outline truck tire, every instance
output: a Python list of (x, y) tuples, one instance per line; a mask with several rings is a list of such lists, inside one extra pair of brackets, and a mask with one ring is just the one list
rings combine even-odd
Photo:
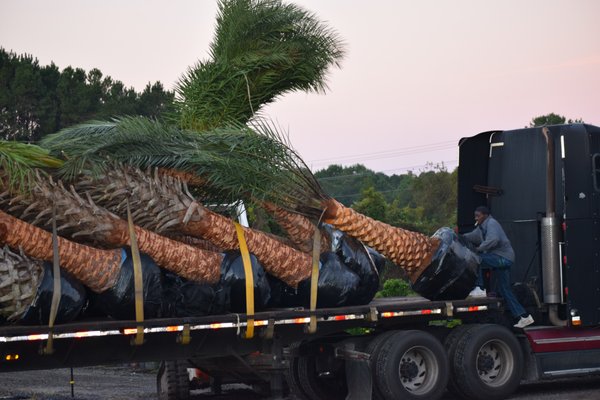
[(472, 329), (468, 329), (458, 340), (451, 366), (455, 384), (464, 398), (474, 400), (497, 400), (504, 399), (516, 390), (521, 380), (523, 367), (523, 356), (519, 343), (513, 334), (503, 326), (491, 324), (475, 325)]
[[(311, 400), (311, 399), (302, 388), (299, 378), (298, 369), (298, 364), (299, 356), (292, 356), (289, 360), (288, 364), (288, 368), (284, 372), (284, 376), (287, 382), (290, 392), (292, 398), (296, 400)], [(290, 350), (295, 350), (299, 347), (299, 343), (294, 343), (289, 346)]]
[[(467, 332), (478, 325), (461, 325), (452, 329), (450, 333), (445, 337), (444, 344), (450, 365), (452, 365), (454, 358), (458, 342), (464, 335)], [(465, 394), (461, 392), (460, 388), (456, 383), (456, 378), (453, 372), (452, 368), (450, 368), (450, 373), (448, 385), (447, 387), (449, 391), (455, 395), (460, 398), (464, 398)]]
[(364, 352), (370, 355), (370, 361), (372, 381), (372, 396), (373, 400), (380, 400), (384, 398), (379, 389), (375, 377), (375, 363), (382, 345), (391, 336), (397, 333), (397, 331), (386, 331), (375, 336), (370, 340), (365, 348)]
[(298, 374), (300, 386), (303, 392), (307, 395), (310, 400), (342, 400), (346, 398), (347, 390), (345, 379), (329, 379), (320, 377), (317, 368), (317, 356), (313, 355), (305, 355), (298, 357)]
[(409, 331), (400, 331), (387, 338), (379, 350), (375, 363), (375, 376), (378, 387), (384, 399), (389, 400), (435, 400), (441, 398), (445, 391), (448, 380), (448, 360), (443, 345), (431, 334), (421, 331), (411, 330)]
[(183, 361), (174, 361), (161, 361), (157, 375), (157, 384), (158, 400), (187, 400), (190, 396), (190, 387), (189, 378), (187, 370), (187, 364)]

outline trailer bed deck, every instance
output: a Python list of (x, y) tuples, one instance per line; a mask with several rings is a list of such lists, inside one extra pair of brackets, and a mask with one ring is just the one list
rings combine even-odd
[[(482, 298), (446, 301), (432, 301), (419, 297), (392, 297), (375, 299), (367, 305), (317, 309), (313, 312), (304, 308), (286, 309), (273, 309), (256, 313), (254, 317), (255, 334), (251, 339), (242, 338), (249, 321), (248, 314), (229, 314), (187, 318), (152, 319), (139, 323), (135, 321), (99, 320), (87, 320), (55, 326), (52, 331), (53, 354), (43, 354), (50, 336), (49, 326), (0, 326), (0, 371), (59, 368), (131, 362), (191, 358), (207, 358), (227, 354), (246, 354), (264, 349), (265, 341), (277, 340), (283, 346), (311, 335), (316, 337), (343, 333), (347, 329), (360, 327), (385, 329), (410, 324), (421, 325), (433, 320), (441, 320), (497, 311), (502, 307), (501, 299)], [(317, 332), (312, 334), (306, 332), (312, 314), (317, 318)], [(133, 341), (138, 331), (137, 326), (143, 327), (144, 339), (143, 344), (137, 345)]]

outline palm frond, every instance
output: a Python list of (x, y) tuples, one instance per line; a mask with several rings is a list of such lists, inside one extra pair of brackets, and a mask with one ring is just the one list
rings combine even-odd
[(16, 192), (26, 191), (30, 185), (32, 177), (32, 171), (38, 168), (57, 168), (61, 166), (63, 162), (59, 159), (49, 155), (49, 151), (38, 146), (12, 141), (0, 141), (0, 168), (2, 177), (0, 180), (0, 188)]
[(198, 62), (183, 75), (176, 87), (177, 98), (175, 104), (177, 112), (177, 120), (183, 127), (203, 131), (233, 121), (245, 123), (260, 112), (261, 107), (287, 92), (300, 90), (305, 91), (323, 92), (327, 89), (326, 78), (331, 67), (338, 67), (344, 54), (343, 43), (335, 32), (318, 19), (316, 15), (296, 5), (283, 3), (278, 0), (222, 0), (219, 5), (215, 35), (210, 47), (210, 60)]
[(257, 121), (252, 127), (236, 124), (207, 131), (200, 135), (195, 132), (181, 129), (142, 117), (128, 117), (111, 123), (99, 122), (97, 128), (91, 123), (69, 128), (51, 136), (41, 143), (54, 154), (62, 154), (67, 158), (60, 172), (64, 178), (72, 180), (82, 173), (105, 171), (116, 163), (128, 164), (141, 168), (156, 167), (167, 168), (191, 172), (205, 180), (200, 197), (206, 203), (232, 203), (242, 200), (248, 202), (269, 201), (289, 209), (305, 208), (316, 198), (322, 197), (323, 193), (318, 184), (299, 156), (290, 146), (287, 138), (268, 122)]

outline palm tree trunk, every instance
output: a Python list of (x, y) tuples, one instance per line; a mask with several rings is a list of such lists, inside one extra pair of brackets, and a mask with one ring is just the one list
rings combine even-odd
[[(312, 252), (313, 238), (316, 227), (308, 218), (300, 214), (294, 213), (284, 209), (272, 203), (264, 202), (263, 205), (264, 209), (272, 215), (277, 223), (283, 228), (289, 237), (294, 247), (303, 252), (308, 253)], [(321, 235), (321, 248), (325, 249), (329, 248), (331, 244), (328, 235)]]
[(201, 186), (205, 184), (206, 180), (199, 176), (191, 172), (173, 169), (163, 168), (158, 168), (159, 174), (163, 176), (169, 176), (180, 180), (186, 183), (191, 186)]
[[(120, 249), (110, 250), (103, 250), (72, 242), (58, 236), (58, 244), (60, 265), (97, 294), (103, 292), (114, 286), (118, 277), (121, 263), (121, 253)], [(22, 248), (25, 254), (31, 257), (49, 261), (53, 259), (52, 237), (50, 233), (0, 211), (0, 241), (14, 248)]]
[[(145, 218), (136, 220), (145, 227), (162, 232), (176, 232), (208, 240), (223, 250), (231, 250), (240, 249), (233, 221), (228, 218), (210, 211), (197, 203), (180, 180), (169, 176), (161, 176), (158, 171), (150, 176), (138, 169), (124, 168), (109, 171), (106, 176), (94, 179), (89, 177), (78, 183), (78, 188), (89, 191), (94, 200), (116, 213), (122, 215), (124, 210), (121, 198), (113, 194), (127, 192), (136, 209), (144, 211)], [(265, 233), (247, 228), (244, 228), (248, 248), (260, 261), (266, 271), (295, 288), (300, 281), (309, 277), (311, 273), (311, 256), (284, 244)], [(186, 216), (192, 217), (185, 224)], [(198, 211), (189, 214), (194, 208)]]
[[(247, 228), (243, 228), (249, 251), (256, 255), (266, 270), (272, 275), (280, 279), (290, 286), (295, 287), (303, 280), (307, 279), (311, 273), (311, 256), (307, 254), (285, 245), (262, 232)], [(198, 205), (199, 218), (193, 218), (186, 224), (180, 224), (179, 229), (188, 235), (201, 237), (210, 241), (220, 247), (227, 250), (240, 249), (234, 224), (232, 220)], [(179, 216), (183, 220), (185, 212)]]
[(211, 242), (205, 239), (200, 238), (182, 234), (169, 234), (165, 236), (171, 239), (200, 249), (217, 253), (223, 252), (223, 249), (215, 245)]
[[(22, 213), (24, 218), (32, 218), (36, 224), (41, 222), (43, 226), (50, 226), (52, 213), (48, 211), (55, 207), (58, 229), (60, 233), (64, 232), (73, 237), (88, 237), (90, 241), (98, 243), (106, 247), (121, 247), (130, 245), (129, 229), (127, 222), (119, 218), (105, 209), (97, 206), (91, 199), (83, 199), (73, 189), (69, 192), (60, 182), (56, 183), (49, 179), (37, 176), (35, 185), (30, 195), (19, 196), (18, 204), (13, 204), (14, 209), (26, 209)], [(202, 283), (216, 283), (220, 277), (220, 267), (223, 256), (218, 253), (207, 251), (181, 243), (136, 226), (135, 230), (140, 251), (149, 255), (158, 265), (190, 280)]]
[(419, 233), (409, 231), (383, 223), (363, 215), (350, 208), (346, 207), (332, 198), (325, 202), (326, 211), (323, 220), (351, 236), (362, 241), (369, 246), (380, 252), (394, 263), (405, 270), (408, 274), (410, 279), (414, 282), (425, 268), (429, 266), (434, 255), (439, 246), (439, 239), (431, 238)]
[[(224, 255), (204, 250), (173, 240), (136, 226), (135, 230), (140, 251), (150, 255), (157, 264), (185, 278), (196, 282), (213, 284), (218, 282), (220, 278), (221, 263)], [(129, 245), (129, 235), (127, 234), (127, 245)], [(120, 221), (126, 225), (125, 221)]]

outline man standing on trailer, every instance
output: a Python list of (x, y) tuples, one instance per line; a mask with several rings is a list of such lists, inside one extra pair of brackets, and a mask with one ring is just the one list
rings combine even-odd
[(494, 272), (496, 279), (498, 292), (505, 301), (512, 315), (520, 320), (513, 327), (518, 328), (523, 328), (534, 323), (532, 316), (528, 314), (512, 292), (510, 284), (510, 268), (514, 262), (515, 254), (510, 242), (500, 224), (490, 214), (489, 208), (485, 206), (478, 206), (474, 213), (476, 228), (471, 232), (464, 234), (465, 238), (476, 246), (476, 250), (481, 259), (476, 285), (468, 297), (486, 297), (486, 291), (483, 287), (482, 269), (487, 268)]

